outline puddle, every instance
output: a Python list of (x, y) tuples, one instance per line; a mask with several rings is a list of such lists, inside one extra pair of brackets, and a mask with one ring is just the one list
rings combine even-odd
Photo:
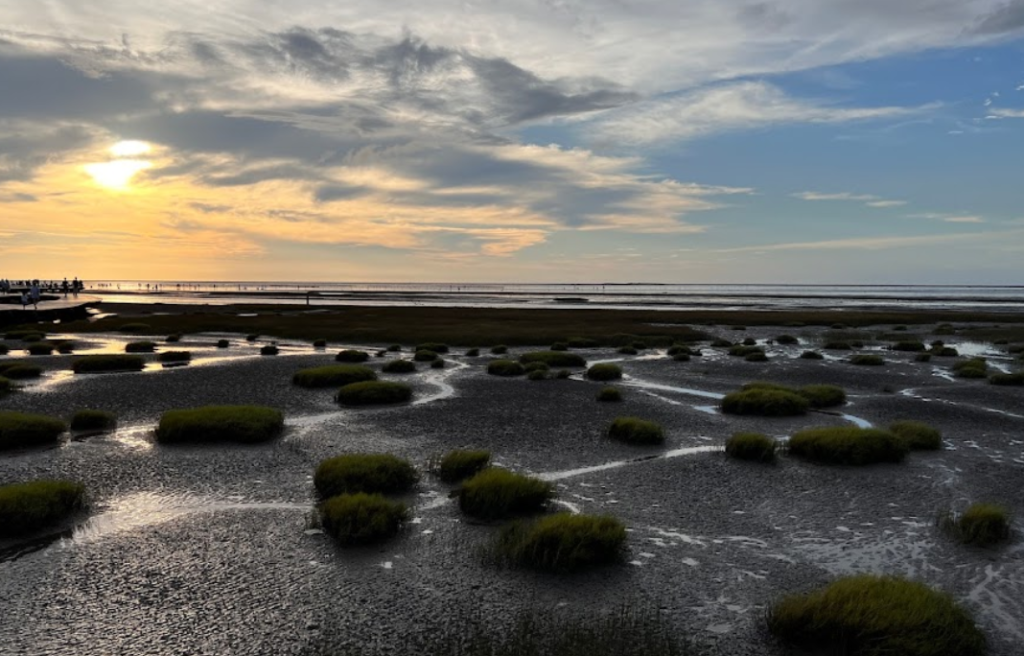
[(468, 364), (451, 360), (446, 360), (446, 368), (439, 370), (428, 369), (423, 376), (424, 381), (439, 388), (438, 392), (430, 394), (414, 399), (411, 405), (420, 405), (440, 400), (454, 397), (456, 393), (454, 386), (449, 383), (448, 379), (460, 371), (469, 368)]
[(647, 390), (669, 392), (717, 400), (723, 399), (726, 395), (698, 389), (659, 384), (641, 380), (628, 376), (624, 376), (622, 385)]

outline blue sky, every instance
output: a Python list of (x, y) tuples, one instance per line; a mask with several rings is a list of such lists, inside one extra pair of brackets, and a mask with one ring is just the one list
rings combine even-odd
[(805, 282), (1024, 284), (1024, 212), (1020, 200), (1024, 123), (1024, 0), (883, 0), (647, 1), (341, 2), (214, 0), (163, 4), (115, 0), (82, 2), (0, 4), (0, 237), (5, 239), (0, 275), (102, 278), (507, 281)]

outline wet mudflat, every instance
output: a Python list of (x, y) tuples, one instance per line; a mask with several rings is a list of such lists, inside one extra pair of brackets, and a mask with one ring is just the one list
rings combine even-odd
[[(303, 654), (329, 647), (400, 654), (426, 631), (462, 609), (501, 624), (523, 607), (605, 610), (632, 599), (661, 608), (680, 629), (719, 654), (782, 653), (760, 634), (765, 607), (784, 593), (803, 591), (844, 573), (890, 573), (914, 577), (948, 592), (972, 611), (997, 656), (1014, 654), (1024, 634), (1024, 544), (1019, 517), (1024, 516), (1024, 392), (949, 376), (950, 359), (914, 362), (914, 354), (864, 349), (885, 356), (885, 367), (853, 367), (839, 351), (822, 361), (796, 359), (819, 338), (816, 329), (800, 329), (801, 346), (767, 345), (768, 363), (747, 362), (702, 345), (706, 356), (676, 363), (661, 350), (625, 357), (608, 348), (579, 351), (590, 361), (615, 360), (624, 368), (623, 403), (597, 403), (600, 384), (579, 379), (534, 381), (488, 377), (485, 357), (448, 356), (448, 368), (381, 377), (414, 385), (414, 403), (382, 408), (339, 409), (330, 390), (305, 390), (290, 384), (298, 368), (331, 363), (340, 344), (320, 352), (305, 344), (281, 342), (281, 356), (266, 357), (237, 335), (228, 349), (214, 349), (217, 336), (190, 336), (166, 349), (193, 351), (193, 364), (167, 369), (152, 361), (142, 373), (72, 376), (68, 356), (31, 357), (48, 371), (44, 378), (1, 400), (0, 407), (66, 417), (79, 408), (113, 410), (121, 421), (116, 433), (67, 442), (58, 448), (0, 454), (0, 484), (45, 477), (72, 478), (86, 484), (92, 507), (66, 531), (30, 544), (0, 541), (0, 654)], [(546, 477), (559, 487), (556, 509), (617, 515), (630, 528), (627, 562), (604, 572), (564, 577), (494, 569), (481, 563), (475, 552), (496, 528), (465, 521), (441, 483), (425, 473), (416, 492), (406, 498), (414, 517), (399, 538), (380, 547), (340, 551), (314, 526), (312, 472), (322, 458), (347, 452), (385, 452), (407, 457), (423, 469), (430, 457), (457, 447), (489, 448), (497, 464)], [(773, 467), (729, 460), (719, 449), (731, 433), (752, 430), (783, 438), (804, 427), (856, 423), (884, 426), (897, 419), (922, 419), (943, 430), (945, 450), (912, 453), (904, 464), (858, 468), (815, 465), (784, 456)], [(286, 412), (287, 432), (275, 442), (254, 446), (159, 446), (151, 433), (164, 410), (220, 403), (266, 404)], [(851, 401), (836, 412), (777, 419), (725, 416), (717, 412), (717, 397), (756, 379), (792, 384), (829, 383), (844, 386)], [(938, 512), (984, 499), (1003, 503), (1016, 515), (1014, 541), (996, 550), (956, 545), (934, 526)], [(630, 414), (661, 423), (668, 438), (664, 447), (638, 449), (602, 437), (613, 417)], [(80, 340), (98, 352), (122, 351), (126, 337), (96, 334)], [(983, 344), (993, 365), (1015, 366), (998, 348)], [(761, 341), (781, 330), (748, 331)], [(378, 369), (387, 359), (371, 358), (368, 365)]]

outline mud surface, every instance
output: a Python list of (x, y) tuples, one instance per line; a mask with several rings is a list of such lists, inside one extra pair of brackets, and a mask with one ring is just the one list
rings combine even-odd
[[(493, 618), (512, 617), (518, 608), (560, 606), (583, 611), (616, 608), (625, 599), (646, 599), (713, 653), (735, 655), (783, 653), (761, 635), (765, 607), (784, 593), (803, 591), (846, 573), (891, 573), (913, 577), (945, 590), (970, 609), (989, 638), (994, 656), (1015, 654), (1024, 635), (1024, 543), (1018, 518), (1012, 543), (997, 549), (972, 549), (953, 543), (934, 526), (939, 511), (995, 500), (1024, 518), (1024, 390), (951, 377), (952, 358), (918, 364), (912, 354), (883, 351), (872, 341), (863, 350), (884, 355), (885, 367), (857, 367), (846, 362), (847, 352), (830, 352), (823, 362), (796, 358), (824, 336), (812, 329), (764, 329), (739, 333), (719, 330), (728, 339), (795, 333), (805, 342), (796, 346), (767, 345), (769, 363), (749, 363), (703, 345), (705, 356), (677, 363), (660, 351), (622, 357), (609, 348), (579, 351), (591, 361), (619, 361), (625, 372), (622, 404), (596, 402), (602, 384), (574, 378), (536, 382), (487, 376), (487, 359), (450, 355), (446, 368), (381, 378), (411, 382), (416, 392), (414, 403), (388, 408), (339, 409), (330, 390), (303, 390), (290, 383), (298, 368), (331, 363), (340, 345), (317, 351), (305, 344), (282, 342), (280, 356), (259, 356), (259, 346), (233, 335), (230, 349), (215, 349), (216, 335), (191, 336), (161, 349), (193, 351), (193, 364), (167, 369), (152, 361), (142, 373), (71, 375), (70, 356), (23, 357), (17, 342), (1, 361), (24, 357), (47, 368), (45, 377), (0, 400), (0, 407), (65, 417), (82, 408), (113, 410), (121, 422), (116, 433), (71, 439), (58, 448), (0, 453), (0, 485), (46, 476), (79, 479), (89, 490), (90, 510), (62, 530), (20, 541), (0, 541), (0, 653), (33, 655), (303, 654), (324, 648), (398, 654), (457, 608), (470, 607)], [(322, 458), (346, 452), (387, 452), (409, 458), (424, 470), (430, 457), (456, 447), (487, 448), (502, 466), (543, 476), (558, 486), (558, 510), (614, 514), (629, 526), (629, 554), (621, 567), (566, 578), (495, 569), (481, 563), (476, 550), (497, 529), (466, 521), (448, 498), (449, 489), (427, 474), (407, 500), (415, 517), (399, 538), (381, 547), (340, 551), (314, 526), (312, 472)], [(947, 448), (940, 452), (912, 454), (904, 464), (856, 468), (820, 466), (784, 457), (773, 467), (730, 461), (720, 449), (731, 433), (752, 430), (783, 438), (804, 427), (850, 423), (884, 426), (897, 419), (922, 419), (942, 429)], [(154, 445), (151, 433), (163, 410), (225, 403), (268, 404), (286, 411), (287, 434), (269, 445), (207, 447)], [(777, 420), (722, 416), (716, 399), (752, 380), (843, 385), (851, 401), (838, 411)], [(614, 416), (636, 415), (662, 424), (669, 439), (663, 448), (634, 448), (602, 437)], [(123, 351), (123, 335), (77, 337), (77, 353)], [(985, 353), (996, 370), (1017, 368), (999, 347), (982, 344), (966, 348)], [(378, 368), (387, 360), (370, 357), (369, 366)]]

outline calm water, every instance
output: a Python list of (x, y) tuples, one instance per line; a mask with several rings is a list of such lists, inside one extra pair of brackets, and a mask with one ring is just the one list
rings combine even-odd
[(251, 282), (95, 281), (89, 283), (91, 293), (109, 301), (220, 304), (242, 303), (305, 304), (308, 298), (312, 304), (527, 307), (585, 307), (651, 309), (783, 309), (788, 308), (879, 309), (950, 309), (1024, 313), (1024, 286), (780, 285), (698, 284), (487, 284), (298, 282), (257, 281)]

